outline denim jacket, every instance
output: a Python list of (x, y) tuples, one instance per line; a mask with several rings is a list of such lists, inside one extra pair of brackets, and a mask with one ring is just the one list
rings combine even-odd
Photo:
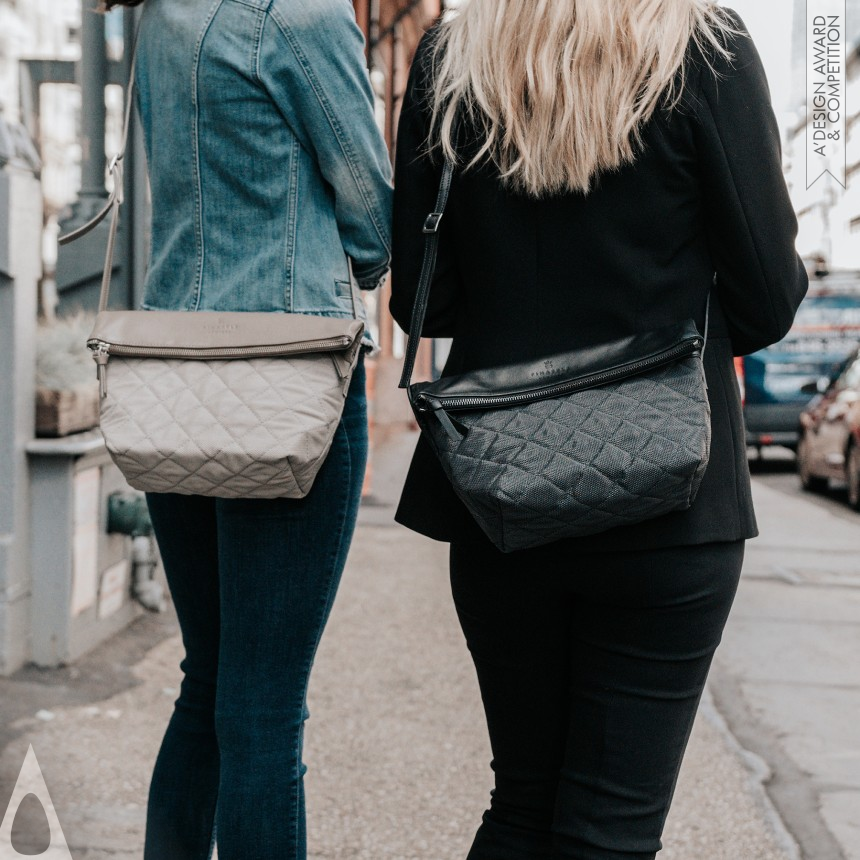
[[(372, 91), (365, 63), (363, 36), (356, 23), (351, 0), (146, 0), (141, 23), (136, 78), (150, 177), (153, 216), (150, 260), (141, 307), (148, 309), (293, 312), (342, 317), (353, 316), (347, 254), (360, 289), (373, 289), (381, 283), (390, 261), (391, 168), (385, 144), (375, 122)], [(366, 319), (360, 293), (356, 290), (358, 317)]]

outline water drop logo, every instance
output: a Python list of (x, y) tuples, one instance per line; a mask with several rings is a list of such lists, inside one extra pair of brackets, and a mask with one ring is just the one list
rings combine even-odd
[[(32, 746), (30, 744), (0, 827), (0, 860), (12, 860), (23, 857), (38, 857), (42, 860), (73, 860)], [(29, 827), (21, 828), (16, 818), (30, 818)], [(21, 829), (28, 831), (26, 839), (19, 836)], [(39, 825), (34, 826), (32, 822), (34, 818), (39, 820)]]

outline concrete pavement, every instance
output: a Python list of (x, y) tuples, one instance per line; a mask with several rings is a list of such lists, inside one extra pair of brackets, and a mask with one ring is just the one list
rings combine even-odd
[(767, 788), (787, 825), (811, 860), (860, 860), (860, 661), (860, 516), (847, 508), (842, 500), (801, 494), (794, 474), (774, 475), (755, 481), (754, 496), (762, 536), (748, 544), (743, 581), (710, 678), (715, 698), (737, 738), (767, 761), (774, 775)]
[[(375, 497), (363, 510), (354, 548), (320, 653), (312, 685), (306, 747), (310, 856), (316, 860), (463, 860), (491, 788), (490, 756), (475, 677), (448, 594), (445, 548), (391, 524), (392, 506), (413, 439), (397, 436), (375, 460)], [(0, 762), (0, 807), (4, 810), (29, 743), (33, 745), (75, 860), (130, 860), (141, 857), (147, 782), (177, 691), (182, 650), (173, 614), (146, 617), (75, 667), (54, 673), (27, 671), (0, 683), (0, 715), (7, 719)], [(791, 860), (799, 856), (761, 785), (768, 767), (740, 747), (707, 697), (692, 737), (660, 856), (672, 860)]]

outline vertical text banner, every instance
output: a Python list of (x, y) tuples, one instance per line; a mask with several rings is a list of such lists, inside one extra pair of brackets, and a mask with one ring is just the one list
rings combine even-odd
[(810, 187), (825, 175), (830, 174), (844, 189), (846, 177), (846, 0), (807, 0), (806, 44), (807, 126), (806, 187)]

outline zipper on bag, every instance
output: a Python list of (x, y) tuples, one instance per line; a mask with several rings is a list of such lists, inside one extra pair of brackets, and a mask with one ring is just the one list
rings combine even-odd
[(93, 356), (96, 364), (100, 398), (104, 399), (107, 395), (107, 363), (109, 356), (109, 345), (100, 341), (95, 348), (91, 347)]
[(495, 395), (480, 395), (468, 396), (419, 394), (416, 401), (421, 411), (432, 412), (439, 421), (448, 436), (455, 442), (459, 442), (465, 435), (465, 428), (458, 422), (453, 421), (447, 410), (463, 410), (483, 407), (487, 408), (513, 406), (556, 397), (599, 386), (627, 376), (639, 374), (685, 356), (694, 354), (702, 345), (702, 338), (696, 337), (654, 356), (607, 371), (597, 373), (574, 380), (525, 392)]
[(156, 347), (113, 345), (101, 340), (94, 339), (87, 342), (96, 363), (101, 398), (107, 397), (107, 364), (110, 356), (166, 358), (212, 360), (236, 358), (248, 358), (272, 356), (287, 356), (308, 352), (335, 351), (346, 348), (354, 342), (346, 335), (334, 338), (290, 344), (242, 347), (224, 347), (204, 348), (182, 347)]

